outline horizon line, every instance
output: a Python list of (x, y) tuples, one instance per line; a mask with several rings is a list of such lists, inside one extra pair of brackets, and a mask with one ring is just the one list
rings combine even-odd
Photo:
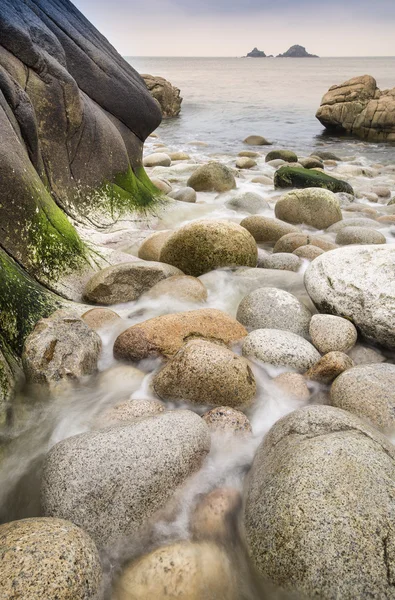
[(236, 55), (177, 55), (137, 55), (121, 54), (125, 58), (253, 58), (288, 58), (292, 60), (298, 59), (311, 58), (334, 58), (332, 59), (342, 58), (395, 58), (395, 55), (368, 55), (364, 56), (360, 55), (328, 56), (324, 55), (307, 57), (287, 57), (279, 56), (251, 57)]

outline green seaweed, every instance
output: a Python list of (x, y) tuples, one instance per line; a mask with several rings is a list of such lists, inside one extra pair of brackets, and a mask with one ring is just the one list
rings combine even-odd
[(325, 173), (304, 168), (283, 166), (276, 171), (274, 179), (274, 185), (276, 189), (281, 188), (297, 188), (302, 189), (312, 187), (317, 187), (327, 189), (335, 193), (338, 192), (344, 192), (354, 195), (353, 188), (346, 182), (330, 176)]

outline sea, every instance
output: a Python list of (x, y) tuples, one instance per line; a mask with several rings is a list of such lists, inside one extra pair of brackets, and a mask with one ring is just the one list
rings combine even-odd
[(252, 134), (262, 135), (279, 147), (293, 150), (302, 154), (311, 153), (315, 148), (326, 146), (343, 155), (355, 154), (386, 163), (395, 162), (395, 144), (374, 144), (347, 137), (332, 137), (327, 135), (315, 115), (323, 96), (332, 85), (339, 84), (353, 77), (368, 74), (376, 79), (378, 87), (382, 90), (395, 87), (395, 57), (321, 58), (266, 58), (258, 59), (235, 58), (125, 57), (140, 74), (146, 73), (164, 77), (180, 89), (183, 100), (180, 117), (163, 121), (159, 129), (160, 137), (165, 143), (180, 149), (187, 149), (190, 142), (198, 140), (208, 144), (207, 148), (214, 153), (233, 154), (241, 149), (243, 139)]

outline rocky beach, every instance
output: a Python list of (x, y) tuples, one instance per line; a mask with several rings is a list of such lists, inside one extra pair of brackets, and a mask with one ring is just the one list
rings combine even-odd
[[(380, 91), (373, 77), (358, 75), (325, 91), (316, 116), (332, 135), (354, 134), (353, 142), (336, 152), (332, 136), (301, 150), (277, 142), (261, 127), (233, 140), (233, 151), (219, 150), (200, 134), (177, 143), (168, 140), (172, 125), (184, 116), (180, 89), (157, 74), (140, 76), (69, 1), (38, 0), (33, 8), (17, 0), (6, 6), (0, 40), (0, 216), (0, 524), (0, 600), (150, 600), (395, 599), (395, 243), (395, 165), (390, 144), (395, 135), (394, 90)], [(368, 143), (376, 144), (374, 154), (363, 151)]]

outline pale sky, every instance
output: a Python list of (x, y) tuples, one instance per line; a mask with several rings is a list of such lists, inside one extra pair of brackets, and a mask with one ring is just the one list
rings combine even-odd
[(243, 56), (255, 46), (269, 54), (278, 54), (284, 52), (293, 44), (305, 46), (308, 52), (322, 56), (395, 56), (395, 0), (223, 0), (107, 0), (73, 0), (75, 4), (94, 25), (102, 32), (123, 56)]

